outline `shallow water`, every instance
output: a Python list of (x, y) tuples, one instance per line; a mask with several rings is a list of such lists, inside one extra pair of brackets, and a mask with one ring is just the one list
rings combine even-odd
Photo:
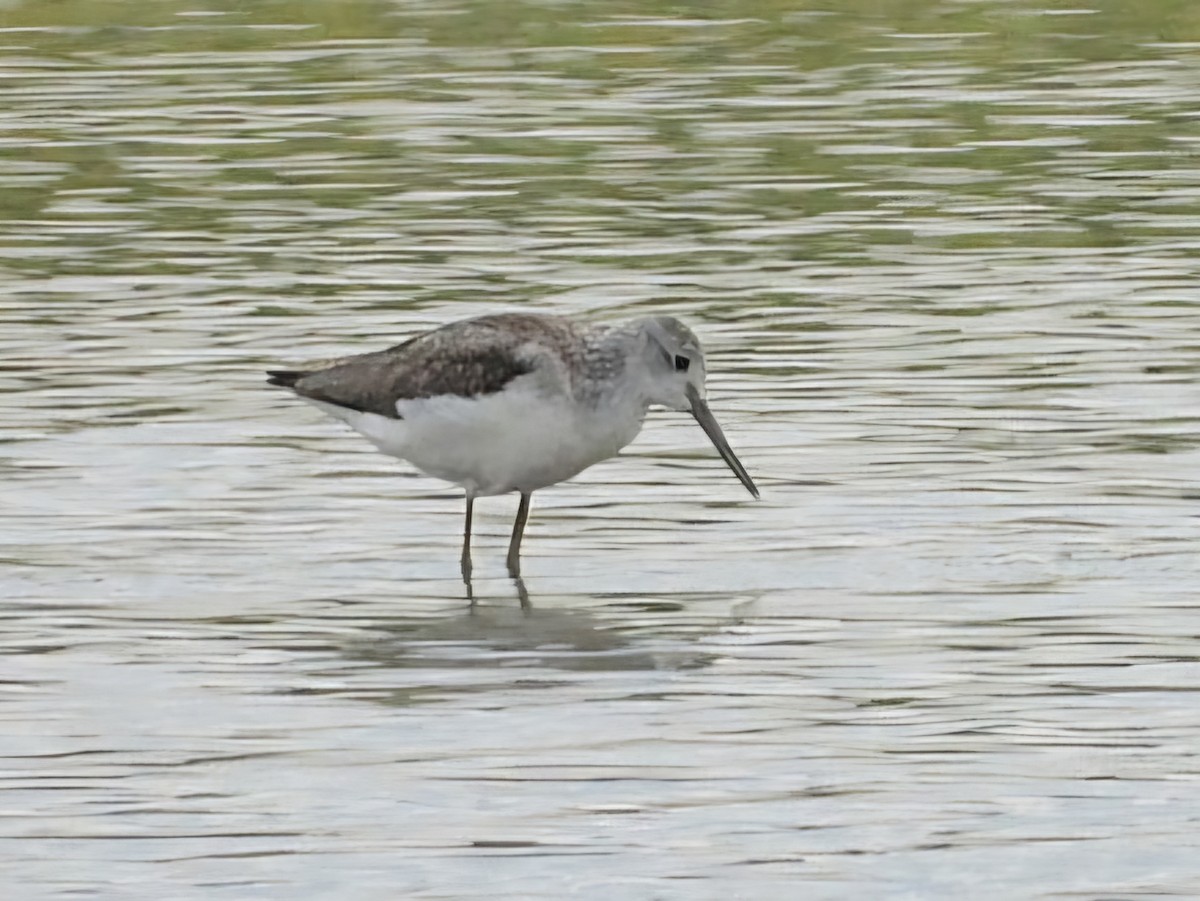
[[(671, 4), (288, 2), (9, 2), (0, 4), (0, 506), (0, 756), (0, 870), (10, 898), (546, 899), (1141, 898), (1200, 894), (1198, 362), (1200, 20), (1191, 3), (905, 2), (710, 4), (686, 13)], [(435, 322), (512, 307), (617, 319), (659, 310), (687, 318), (710, 347), (710, 401), (764, 496), (751, 503), (687, 416), (658, 412), (626, 453), (536, 497), (524, 553), (528, 612), (502, 569), (512, 498), (478, 503), (474, 609), (456, 575), (462, 500), (261, 381), (263, 367), (385, 346)]]

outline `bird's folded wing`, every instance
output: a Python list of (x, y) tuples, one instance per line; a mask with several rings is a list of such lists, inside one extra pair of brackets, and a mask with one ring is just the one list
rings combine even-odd
[(398, 401), (447, 395), (474, 397), (498, 392), (516, 377), (533, 371), (537, 361), (522, 351), (522, 334), (488, 326), (487, 320), (472, 320), (430, 332), (390, 349), (346, 358), (328, 367), (302, 374), (289, 385), (301, 396), (359, 411), (374, 413), (391, 418), (400, 418), (396, 405)]

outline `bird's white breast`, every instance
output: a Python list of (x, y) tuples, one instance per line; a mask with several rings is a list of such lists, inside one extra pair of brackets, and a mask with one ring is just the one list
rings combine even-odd
[(621, 397), (595, 408), (578, 405), (565, 395), (548, 395), (536, 389), (537, 382), (520, 378), (498, 393), (472, 398), (449, 395), (397, 402), (398, 420), (317, 402), (318, 406), (352, 426), (385, 453), (404, 459), (425, 473), (458, 484), (478, 495), (498, 494), (516, 490), (529, 492), (569, 478), (591, 465), (616, 454), (640, 432), (645, 406)]

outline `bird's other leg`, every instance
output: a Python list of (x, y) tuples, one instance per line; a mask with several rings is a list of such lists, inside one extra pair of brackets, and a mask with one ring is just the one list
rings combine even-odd
[(510, 575), (515, 579), (520, 577), (520, 547), (529, 511), (531, 492), (521, 492), (519, 505), (514, 525), (507, 558), (507, 568)]
[(472, 565), (470, 548), (473, 512), (474, 494), (468, 491), (466, 498), (466, 507), (461, 567), (463, 581), (470, 588)]

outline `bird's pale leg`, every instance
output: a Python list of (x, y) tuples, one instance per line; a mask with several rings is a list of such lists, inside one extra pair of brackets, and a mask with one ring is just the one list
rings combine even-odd
[(461, 566), (463, 580), (470, 588), (472, 565), (470, 547), (473, 512), (474, 494), (468, 493), (466, 497), (466, 508)]
[(520, 577), (520, 547), (529, 511), (531, 493), (521, 492), (520, 501), (514, 525), (507, 558), (507, 568), (509, 573), (514, 579)]
[(518, 576), (513, 579), (516, 589), (520, 606), (523, 611), (528, 612), (533, 608), (529, 596), (528, 591), (523, 579)]

